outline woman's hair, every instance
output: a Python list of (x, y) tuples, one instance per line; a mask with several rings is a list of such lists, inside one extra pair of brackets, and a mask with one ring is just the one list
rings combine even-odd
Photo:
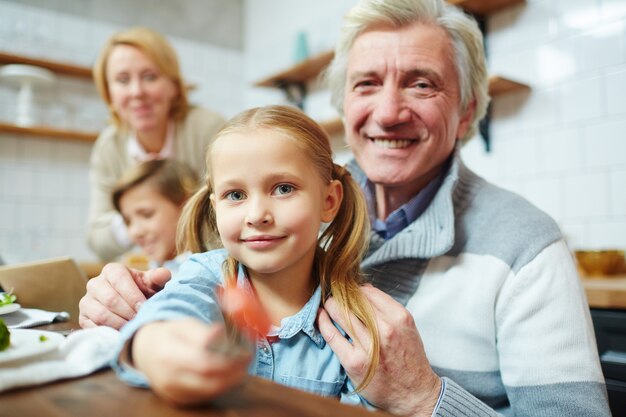
[[(354, 313), (370, 332), (372, 343), (370, 347), (371, 361), (364, 381), (356, 390), (362, 389), (370, 382), (379, 360), (379, 339), (374, 314), (371, 306), (359, 288), (362, 281), (360, 262), (367, 248), (369, 236), (369, 222), (365, 200), (359, 187), (346, 170), (332, 161), (332, 152), (328, 135), (318, 124), (299, 110), (285, 106), (267, 106), (244, 111), (229, 121), (218, 133), (213, 143), (222, 136), (237, 133), (244, 133), (264, 129), (290, 138), (316, 168), (324, 183), (328, 184), (333, 180), (339, 180), (343, 188), (343, 198), (336, 216), (319, 235), (313, 268), (321, 287), (323, 301), (332, 295), (342, 308), (346, 317), (349, 312)], [(208, 171), (206, 184), (188, 201), (181, 216), (178, 231), (179, 251), (199, 252), (218, 245), (215, 241), (218, 237), (215, 215), (210, 202), (210, 196), (212, 191), (211, 174)], [(230, 257), (224, 266), (226, 279), (236, 279), (238, 262)], [(207, 151), (207, 166), (212, 167), (210, 161), (212, 148)]]
[(454, 59), (460, 90), (461, 108), (464, 112), (475, 99), (476, 105), (472, 122), (463, 140), (471, 138), (477, 131), (479, 122), (486, 113), (490, 98), (488, 92), (488, 76), (484, 53), (483, 36), (475, 20), (458, 8), (450, 5), (442, 0), (396, 0), (392, 1), (376, 0), (362, 0), (347, 13), (336, 47), (334, 58), (324, 74), (331, 91), (331, 100), (335, 107), (342, 115), (349, 53), (357, 37), (371, 28), (380, 27), (402, 28), (415, 24), (434, 24), (445, 30), (451, 40), (454, 53)]
[(130, 169), (120, 178), (115, 187), (112, 194), (112, 198), (113, 204), (117, 211), (121, 212), (120, 205), (120, 201), (123, 195), (130, 190), (142, 184), (150, 184), (164, 197), (177, 206), (182, 206), (188, 199), (198, 188), (199, 184), (199, 180), (196, 174), (188, 165), (183, 162), (172, 159), (165, 159), (161, 160), (149, 160), (136, 165)]
[(119, 45), (125, 45), (137, 48), (151, 60), (158, 68), (162, 75), (169, 78), (177, 88), (178, 94), (171, 103), (170, 116), (175, 119), (180, 120), (186, 115), (189, 109), (189, 104), (187, 94), (187, 88), (182, 77), (176, 53), (168, 41), (159, 33), (144, 27), (135, 27), (118, 32), (109, 38), (100, 52), (92, 69), (95, 84), (101, 96), (108, 106), (112, 120), (116, 126), (121, 126), (121, 120), (118, 114), (112, 109), (108, 83), (106, 73), (108, 60), (114, 48)]

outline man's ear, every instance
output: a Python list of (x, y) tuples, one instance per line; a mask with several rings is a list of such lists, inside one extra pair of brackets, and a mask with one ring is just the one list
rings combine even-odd
[(343, 186), (339, 180), (332, 180), (327, 186), (325, 192), (325, 196), (322, 204), (321, 221), (327, 223), (331, 222), (335, 217), (341, 205), (343, 198)]
[(464, 112), (461, 116), (457, 129), (457, 134), (456, 136), (457, 140), (464, 138), (473, 120), (474, 115), (476, 106), (476, 99), (474, 98), (468, 105)]

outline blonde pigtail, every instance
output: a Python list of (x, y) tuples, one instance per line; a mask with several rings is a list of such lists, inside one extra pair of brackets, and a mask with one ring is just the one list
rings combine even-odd
[(215, 214), (210, 199), (211, 191), (208, 185), (204, 185), (189, 199), (183, 208), (177, 227), (177, 249), (178, 253), (188, 252), (195, 253), (207, 251), (207, 250), (221, 247), (221, 243), (219, 237), (215, 221)]
[[(365, 200), (359, 187), (345, 168), (335, 164), (333, 168), (333, 179), (339, 180), (343, 187), (343, 201), (335, 218), (321, 236), (320, 243), (325, 252), (321, 258), (320, 279), (325, 300), (331, 294), (342, 308), (345, 318), (352, 312), (369, 330), (372, 342), (368, 348), (371, 360), (364, 378), (360, 385), (355, 388), (357, 392), (365, 388), (373, 378), (380, 359), (380, 341), (374, 312), (369, 302), (360, 290), (362, 275), (360, 268), (360, 261), (365, 253), (369, 235), (369, 222)], [(352, 323), (348, 321), (348, 330), (354, 334)]]

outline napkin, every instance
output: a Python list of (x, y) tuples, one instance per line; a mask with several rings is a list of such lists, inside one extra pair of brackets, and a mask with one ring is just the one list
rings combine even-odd
[(10, 364), (0, 368), (0, 391), (12, 388), (41, 384), (57, 380), (87, 375), (106, 366), (113, 359), (120, 336), (118, 331), (112, 328), (105, 326), (74, 331), (59, 345), (58, 349), (45, 355), (40, 356), (35, 359), (22, 361), (12, 366)]
[(22, 308), (12, 313), (6, 314), (2, 318), (9, 329), (20, 329), (49, 324), (55, 321), (64, 321), (69, 319), (69, 313), (65, 312), (51, 312), (38, 309)]

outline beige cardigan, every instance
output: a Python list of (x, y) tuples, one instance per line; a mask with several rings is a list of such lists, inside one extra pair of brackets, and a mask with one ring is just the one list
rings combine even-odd
[[(128, 147), (129, 135), (121, 131), (114, 126), (108, 126), (100, 135), (94, 145), (90, 160), (90, 204), (88, 220), (88, 243), (92, 250), (104, 261), (112, 260), (129, 249), (117, 242), (113, 232), (112, 223), (117, 213), (114, 208), (111, 199), (111, 193), (116, 183), (123, 173), (137, 163), (127, 152)], [(186, 162), (190, 167), (202, 177), (205, 171), (205, 152), (208, 145), (216, 133), (224, 124), (224, 119), (215, 112), (194, 106), (189, 112), (184, 120), (176, 125), (174, 137), (175, 159)]]

